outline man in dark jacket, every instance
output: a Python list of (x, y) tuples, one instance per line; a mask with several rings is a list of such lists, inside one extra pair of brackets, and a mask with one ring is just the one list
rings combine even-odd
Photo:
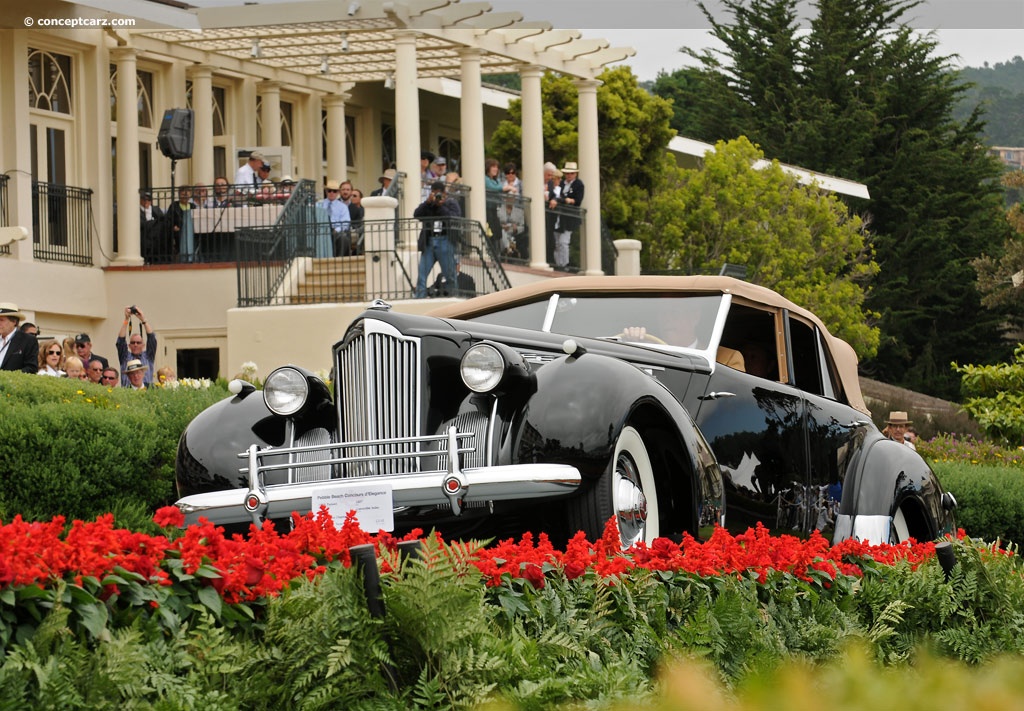
[(18, 323), (25, 318), (16, 305), (9, 303), (0, 303), (0, 370), (19, 371), (32, 374), (37, 374), (39, 368), (38, 357), (38, 342), (36, 336), (18, 330)]
[(425, 298), (427, 294), (427, 278), (435, 263), (439, 264), (448, 284), (457, 284), (457, 275), (455, 265), (455, 257), (458, 246), (458, 231), (460, 227), (457, 221), (461, 214), (457, 201), (447, 199), (445, 180), (435, 180), (430, 187), (430, 193), (426, 200), (415, 209), (414, 214), (423, 224), (418, 245), (421, 252), (415, 298)]
[(584, 184), (578, 177), (578, 168), (576, 162), (567, 162), (562, 170), (564, 176), (560, 188), (560, 193), (549, 205), (552, 209), (559, 207), (558, 222), (555, 229), (555, 237), (554, 260), (556, 269), (564, 270), (568, 266), (569, 260), (569, 250), (572, 233), (580, 226), (580, 210), (584, 197)]

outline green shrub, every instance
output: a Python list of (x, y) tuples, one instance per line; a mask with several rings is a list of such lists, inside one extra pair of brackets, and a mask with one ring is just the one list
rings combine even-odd
[(0, 422), (0, 520), (10, 520), (16, 513), (29, 520), (47, 520), (58, 514), (71, 519), (90, 519), (115, 509), (126, 511), (140, 505), (151, 511), (174, 500), (173, 470), (176, 447), (182, 431), (197, 413), (229, 394), (219, 387), (202, 390), (153, 388), (143, 393), (57, 378), (2, 372), (0, 376), (0, 400), (5, 410)]
[(1019, 544), (1024, 542), (1024, 470), (1013, 466), (975, 465), (959, 462), (942, 462), (932, 461), (932, 465), (944, 489), (953, 493), (958, 502), (957, 524), (973, 537), (991, 541), (998, 539)]

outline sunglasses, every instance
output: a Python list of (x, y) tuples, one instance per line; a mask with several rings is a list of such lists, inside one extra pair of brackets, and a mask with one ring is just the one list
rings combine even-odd
[(85, 347), (90, 344), (86, 344), (82, 343), (84, 344), (76, 344), (75, 348), (85, 348)]
[(117, 379), (117, 376), (109, 375), (103, 375), (101, 379), (104, 380), (108, 380), (113, 381)]
[(49, 350), (51, 351), (47, 351), (47, 355), (58, 355), (58, 356), (62, 354), (62, 350)]
[(133, 340), (129, 342), (132, 345), (142, 345), (143, 342), (140, 340)]
[(331, 193), (338, 193), (339, 191), (340, 190), (328, 189), (327, 188), (326, 192)]

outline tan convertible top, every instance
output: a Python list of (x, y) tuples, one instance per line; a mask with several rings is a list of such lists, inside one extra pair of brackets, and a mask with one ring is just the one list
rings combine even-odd
[(857, 357), (852, 347), (844, 341), (831, 335), (820, 320), (814, 314), (767, 288), (729, 277), (719, 276), (575, 276), (548, 279), (440, 307), (429, 312), (430, 316), (461, 319), (468, 318), (520, 303), (536, 301), (538, 296), (544, 297), (554, 293), (588, 292), (605, 294), (616, 293), (641, 294), (645, 292), (671, 292), (731, 294), (752, 303), (787, 310), (815, 324), (828, 339), (842, 385), (848, 401), (856, 410), (869, 414), (860, 389), (857, 371)]

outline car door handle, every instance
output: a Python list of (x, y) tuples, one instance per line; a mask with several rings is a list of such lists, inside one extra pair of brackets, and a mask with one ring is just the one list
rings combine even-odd
[(727, 397), (736, 397), (735, 393), (724, 391), (719, 392), (713, 391), (701, 397), (698, 399), (705, 400), (714, 400)]
[(856, 420), (852, 422), (845, 424), (840, 424), (840, 428), (841, 427), (849, 429), (854, 429), (860, 427), (866, 426), (870, 423), (865, 420)]

